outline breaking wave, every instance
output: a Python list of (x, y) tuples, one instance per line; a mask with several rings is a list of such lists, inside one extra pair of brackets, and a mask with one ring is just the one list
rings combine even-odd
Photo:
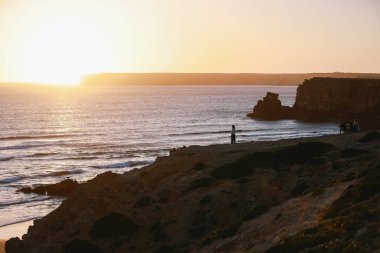
[(13, 176), (15, 177), (10, 177), (2, 179), (0, 179), (0, 184), (7, 184), (19, 181), (25, 178), (21, 176)]
[(91, 167), (99, 169), (113, 169), (122, 168), (139, 166), (152, 164), (155, 161), (150, 160), (147, 160), (143, 161), (131, 161), (119, 163), (116, 163), (104, 165), (91, 166)]
[(0, 162), (4, 161), (8, 161), (13, 159), (16, 157), (12, 156), (10, 157), (0, 157)]
[(0, 147), (0, 150), (16, 150), (27, 149), (39, 147), (50, 146), (56, 144), (54, 143), (42, 143), (38, 144), (26, 144), (14, 145), (10, 146)]
[(75, 135), (63, 134), (56, 134), (54, 135), (26, 135), (14, 136), (10, 136), (0, 137), (0, 141), (21, 140), (38, 139), (51, 139), (60, 138), (75, 137)]

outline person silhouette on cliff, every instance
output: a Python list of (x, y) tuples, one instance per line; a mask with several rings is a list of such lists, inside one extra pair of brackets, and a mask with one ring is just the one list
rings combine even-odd
[(358, 123), (357, 119), (355, 119), (352, 125), (352, 131), (360, 131), (359, 123)]
[(231, 144), (235, 144), (236, 142), (236, 132), (235, 125), (232, 125), (231, 136)]
[(340, 121), (339, 126), (340, 130), (340, 134), (344, 133), (348, 130), (347, 127), (347, 123), (345, 122)]

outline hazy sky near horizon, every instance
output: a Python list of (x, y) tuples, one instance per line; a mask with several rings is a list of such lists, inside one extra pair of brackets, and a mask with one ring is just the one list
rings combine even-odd
[(374, 0), (163, 0), (14, 0), (0, 0), (0, 81), (51, 82), (77, 82), (81, 73), (98, 72), (242, 72), (271, 73), (332, 72), (336, 71), (349, 72), (380, 72), (380, 0)]

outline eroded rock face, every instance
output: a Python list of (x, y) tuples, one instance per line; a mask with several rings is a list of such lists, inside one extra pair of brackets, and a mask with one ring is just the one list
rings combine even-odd
[(264, 100), (260, 100), (254, 108), (252, 113), (247, 115), (250, 117), (267, 120), (288, 119), (296, 119), (308, 121), (330, 121), (339, 122), (340, 120), (352, 122), (356, 118), (362, 127), (369, 128), (376, 128), (380, 127), (380, 80), (374, 79), (327, 78), (311, 78), (313, 79), (303, 81), (305, 82), (297, 88), (297, 94), (295, 103), (292, 108), (282, 106), (277, 94), (268, 93)]

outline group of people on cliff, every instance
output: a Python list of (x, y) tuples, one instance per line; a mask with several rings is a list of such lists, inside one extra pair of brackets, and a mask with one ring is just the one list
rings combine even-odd
[[(353, 119), (355, 120), (352, 122), (346, 122), (340, 121), (339, 126), (340, 130), (340, 134), (348, 132), (355, 132), (360, 131), (360, 129), (359, 124), (357, 119)], [(236, 142), (236, 130), (235, 125), (232, 125), (231, 134), (231, 144), (235, 144)]]
[(341, 120), (339, 126), (340, 130), (340, 134), (348, 132), (353, 132), (360, 131), (360, 129), (358, 121), (356, 119), (352, 122), (342, 122)]
[[(360, 129), (359, 124), (357, 119), (353, 119), (355, 120), (352, 122), (346, 122), (340, 121), (339, 126), (340, 130), (340, 134), (348, 132), (355, 132), (360, 131)], [(231, 144), (235, 144), (236, 142), (236, 132), (235, 125), (232, 125), (231, 134)]]

